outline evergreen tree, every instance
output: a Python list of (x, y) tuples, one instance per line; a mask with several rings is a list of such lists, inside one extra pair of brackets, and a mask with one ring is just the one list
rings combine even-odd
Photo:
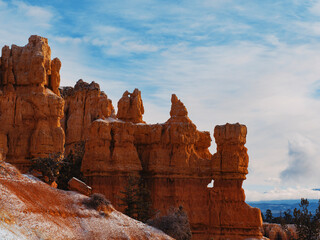
[(130, 176), (129, 175), (127, 184), (122, 192), (121, 190), (120, 193), (124, 196), (119, 199), (123, 202), (119, 205), (121, 206), (125, 206), (125, 208), (124, 213), (128, 216), (132, 218), (137, 218), (137, 204), (138, 198), (137, 194), (138, 190), (138, 182), (137, 178)]
[(272, 223), (273, 219), (272, 212), (269, 208), (268, 210), (267, 208), (265, 216), (265, 221), (271, 223)]
[(151, 195), (149, 190), (147, 187), (146, 182), (144, 178), (136, 178), (129, 175), (127, 184), (124, 189), (124, 190), (119, 192), (124, 196), (120, 197), (121, 203), (120, 205), (125, 207), (124, 213), (128, 216), (136, 219), (140, 221), (145, 222), (157, 213), (152, 206)]
[(144, 178), (140, 178), (139, 185), (138, 184), (137, 201), (136, 205), (137, 211), (137, 220), (144, 222), (145, 222), (155, 215), (158, 212), (152, 207), (152, 203), (151, 196), (149, 189), (147, 187), (146, 182)]
[(309, 205), (309, 201), (307, 199), (303, 199), (302, 197), (300, 205), (299, 203), (300, 209), (295, 208), (293, 213), (294, 217), (294, 222), (299, 240), (306, 240), (304, 239), (313, 240), (317, 240), (319, 239), (320, 227), (320, 201), (319, 204), (318, 208), (314, 216), (308, 209)]
[(284, 214), (283, 219), (286, 224), (290, 224), (293, 223), (293, 216), (291, 215), (291, 211), (290, 209), (286, 209), (288, 210), (284, 211)]

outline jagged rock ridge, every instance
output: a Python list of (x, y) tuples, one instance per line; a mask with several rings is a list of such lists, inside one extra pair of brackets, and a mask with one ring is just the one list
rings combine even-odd
[(93, 82), (89, 84), (80, 79), (75, 85), (74, 88), (70, 87), (65, 87), (60, 89), (61, 94), (65, 100), (64, 111), (64, 116), (61, 120), (61, 124), (65, 132), (66, 138), (66, 154), (72, 149), (74, 145), (82, 141), (85, 141), (88, 135), (89, 131), (90, 125), (94, 120), (99, 119), (104, 119), (110, 117), (115, 117), (115, 113), (114, 108), (111, 101), (104, 92), (100, 91), (100, 87), (98, 83)]
[[(136, 89), (131, 93), (126, 91), (118, 104), (118, 112), (116, 116), (111, 100), (101, 91), (98, 84), (93, 82), (89, 84), (79, 80), (74, 88), (68, 87), (58, 90), (60, 61), (51, 59), (50, 50), (46, 39), (32, 35), (29, 40), (29, 44), (22, 48), (14, 46), (8, 53), (8, 47), (4, 47), (0, 63), (1, 88), (0, 103), (0, 151), (2, 158), (17, 165), (21, 169), (26, 169), (29, 163), (28, 159), (64, 151), (63, 146), (65, 140), (67, 153), (77, 143), (85, 141), (85, 152), (81, 169), (93, 191), (105, 194), (113, 203), (117, 209), (122, 209), (118, 197), (125, 186), (129, 176), (144, 177), (151, 194), (154, 208), (164, 212), (172, 206), (183, 205), (188, 214), (193, 232), (194, 239), (244, 239), (249, 237), (260, 239), (261, 216), (259, 209), (253, 209), (246, 205), (242, 183), (247, 173), (248, 158), (245, 146), (246, 127), (239, 124), (220, 126), (216, 127), (214, 135), (217, 143), (217, 152), (213, 157), (208, 150), (211, 143), (210, 133), (199, 131), (189, 118), (187, 109), (176, 95), (172, 95), (170, 117), (166, 123), (146, 125), (142, 118), (144, 111), (140, 90)], [(210, 190), (206, 187), (214, 177), (214, 188)]]

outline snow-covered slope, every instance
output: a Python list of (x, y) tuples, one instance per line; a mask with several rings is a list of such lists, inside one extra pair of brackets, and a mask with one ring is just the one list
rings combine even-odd
[(29, 239), (90, 239), (142, 239), (172, 239), (160, 231), (128, 217), (110, 207), (107, 214), (88, 208), (82, 203), (86, 196), (73, 192), (64, 191), (55, 189), (33, 177), (21, 174), (12, 165), (2, 162), (0, 165), (0, 239)]

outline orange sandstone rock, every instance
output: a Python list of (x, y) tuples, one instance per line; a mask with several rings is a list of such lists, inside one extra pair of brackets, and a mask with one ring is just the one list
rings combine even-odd
[[(79, 80), (74, 87), (67, 87), (60, 90), (61, 98), (58, 92), (61, 62), (57, 59), (51, 60), (51, 52), (46, 39), (36, 36), (31, 36), (26, 47), (3, 47), (0, 63), (0, 161), (6, 159), (22, 169), (27, 169), (30, 158), (41, 157), (64, 151), (64, 139), (66, 143), (66, 154), (78, 143), (86, 140), (84, 157), (81, 169), (93, 191), (105, 194), (119, 210), (123, 208), (118, 197), (126, 185), (129, 176), (144, 178), (151, 193), (154, 208), (160, 210), (164, 215), (170, 207), (182, 205), (188, 213), (193, 233), (193, 239), (230, 239), (261, 238), (260, 228), (262, 224), (260, 211), (245, 204), (245, 195), (241, 184), (246, 177), (248, 165), (247, 150), (244, 146), (246, 139), (246, 126), (238, 124), (229, 124), (216, 127), (214, 135), (217, 143), (217, 153), (212, 157), (208, 149), (211, 143), (210, 133), (199, 131), (188, 117), (188, 111), (182, 102), (173, 94), (171, 99), (172, 105), (168, 121), (162, 124), (141, 124), (144, 111), (140, 90), (135, 89), (133, 93), (125, 92), (118, 104), (117, 120), (111, 100), (100, 89), (99, 85), (93, 82), (89, 84)], [(214, 188), (210, 190), (206, 187), (214, 177)]]
[(185, 122), (190, 123), (191, 121), (188, 117), (188, 113), (186, 108), (183, 103), (179, 100), (175, 94), (172, 94), (171, 101), (172, 105), (171, 106), (170, 116), (172, 117), (167, 121), (174, 122)]
[(111, 101), (104, 92), (100, 91), (100, 87), (98, 83), (93, 82), (89, 84), (80, 79), (73, 88), (71, 87), (65, 87), (61, 89), (61, 94), (65, 101), (64, 112), (64, 117), (61, 122), (66, 134), (66, 154), (68, 154), (70, 149), (77, 143), (84, 140), (88, 137), (90, 126), (93, 121), (97, 119), (105, 119), (109, 117), (115, 117), (114, 109)]
[(211, 239), (217, 239), (221, 240), (226, 239), (245, 239), (250, 238), (261, 239), (262, 235), (260, 231), (262, 224), (261, 214), (259, 209), (251, 207), (245, 203), (245, 194), (242, 188), (242, 183), (247, 173), (248, 161), (247, 149), (244, 145), (246, 141), (246, 136), (247, 130), (245, 125), (238, 124), (228, 124), (221, 126), (216, 126), (214, 132), (215, 139), (217, 144), (217, 153), (214, 154), (213, 161), (214, 186), (211, 191), (210, 208), (211, 219), (209, 231)]
[[(172, 101), (172, 116), (166, 123), (149, 125), (145, 124), (136, 124), (113, 119), (97, 120), (92, 123), (88, 140), (86, 144), (85, 156), (82, 165), (82, 170), (94, 192), (102, 192), (114, 203), (117, 209), (123, 209), (118, 197), (126, 185), (128, 176), (144, 177), (150, 190), (154, 208), (160, 210), (164, 215), (171, 206), (183, 205), (188, 213), (193, 229), (204, 233), (209, 223), (209, 193), (206, 189), (212, 178), (212, 156), (208, 150), (211, 140), (209, 132), (200, 132), (186, 115), (187, 112), (181, 101)], [(182, 105), (185, 111), (177, 111)], [(175, 111), (183, 114), (174, 115)], [(197, 196), (193, 195), (196, 191)]]
[(141, 97), (141, 93), (138, 89), (134, 89), (133, 93), (126, 91), (121, 98), (118, 103), (118, 107), (117, 118), (127, 122), (140, 123), (145, 123), (142, 119), (142, 115), (144, 114), (144, 110), (143, 103)]
[(134, 144), (134, 139), (133, 135), (134, 131), (134, 124), (124, 122), (110, 118), (106, 120), (97, 120), (92, 123), (88, 140), (85, 147), (85, 154), (82, 163), (81, 170), (86, 178), (89, 185), (93, 188), (93, 192), (103, 193), (119, 209), (123, 210), (124, 206), (120, 206), (120, 193), (126, 185), (129, 176), (138, 177), (139, 173), (142, 169), (138, 154)]
[(58, 59), (51, 61), (51, 51), (47, 39), (37, 36), (30, 36), (28, 44), (24, 47), (19, 47), (13, 44), (11, 49), (7, 46), (3, 47), (2, 52), (0, 70), (0, 78), (1, 82), (0, 89), (0, 147), (0, 151), (2, 158), (6, 157), (6, 161), (13, 163), (21, 169), (28, 168), (29, 162), (27, 159), (47, 156), (54, 153), (63, 153), (64, 149), (64, 132), (60, 125), (60, 119), (63, 115), (64, 100), (57, 95), (57, 84), (59, 84), (59, 71), (61, 63)]
[(78, 192), (87, 196), (91, 195), (92, 191), (92, 188), (84, 183), (84, 182), (74, 177), (68, 181), (68, 188), (69, 190)]

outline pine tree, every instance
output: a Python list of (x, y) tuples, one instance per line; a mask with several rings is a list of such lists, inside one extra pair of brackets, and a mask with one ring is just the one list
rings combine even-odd
[(271, 223), (273, 220), (272, 212), (269, 208), (268, 210), (267, 208), (265, 216), (265, 221)]
[(308, 209), (309, 205), (309, 201), (306, 199), (304, 199), (302, 197), (300, 205), (299, 203), (300, 209), (295, 208), (293, 213), (294, 217), (294, 222), (298, 236), (298, 240), (304, 240), (306, 239), (311, 240), (315, 240), (319, 239), (320, 227), (320, 200), (319, 202), (319, 206), (314, 216)]
[(124, 196), (119, 199), (123, 202), (119, 205), (121, 206), (125, 206), (125, 208), (124, 213), (128, 216), (132, 218), (137, 218), (137, 203), (138, 197), (137, 199), (138, 185), (138, 179), (132, 176), (128, 176), (128, 181), (123, 191), (120, 191), (120, 193)]
[(152, 203), (151, 196), (149, 189), (147, 187), (146, 182), (144, 178), (140, 178), (137, 195), (137, 202), (136, 206), (137, 210), (137, 220), (144, 222), (145, 222), (155, 215), (158, 212), (152, 207)]
[(149, 190), (147, 187), (146, 182), (144, 178), (137, 178), (129, 175), (127, 184), (124, 189), (124, 190), (119, 192), (124, 196), (120, 197), (121, 203), (120, 205), (125, 207), (124, 213), (128, 216), (136, 219), (140, 221), (145, 222), (157, 213), (152, 206), (151, 195)]

